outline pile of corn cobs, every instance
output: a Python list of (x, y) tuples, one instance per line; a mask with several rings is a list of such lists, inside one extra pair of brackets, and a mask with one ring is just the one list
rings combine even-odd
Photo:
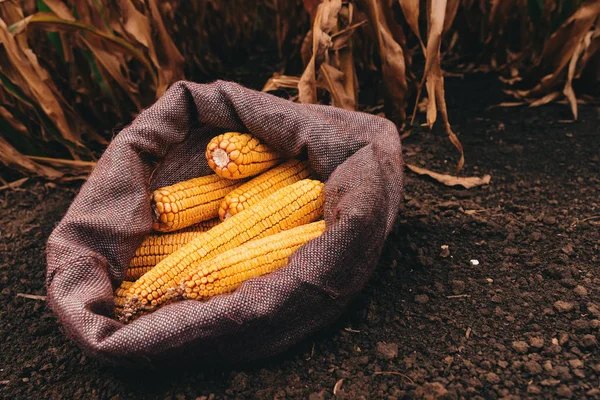
[(156, 218), (152, 228), (159, 233), (148, 235), (137, 251), (125, 273), (125, 279), (115, 293), (115, 314), (121, 321), (128, 322), (169, 302), (185, 299), (206, 300), (214, 296), (232, 292), (246, 280), (269, 273), (287, 264), (288, 257), (305, 243), (321, 235), (325, 230), (325, 222), (321, 220), (324, 206), (323, 183), (313, 179), (307, 162), (296, 159), (285, 160), (276, 152), (249, 134), (229, 132), (213, 138), (207, 147), (206, 156), (209, 165), (216, 173), (157, 189), (152, 196), (152, 204)]

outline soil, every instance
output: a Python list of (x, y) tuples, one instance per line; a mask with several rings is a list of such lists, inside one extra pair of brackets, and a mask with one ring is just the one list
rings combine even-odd
[[(214, 360), (199, 359), (196, 367), (163, 371), (131, 371), (103, 366), (82, 354), (75, 344), (67, 339), (43, 300), (24, 298), (20, 294), (45, 295), (45, 241), (78, 191), (78, 185), (62, 186), (31, 180), (19, 190), (0, 192), (0, 207), (4, 217), (0, 229), (0, 398), (172, 399), (273, 398), (472, 398), (529, 397), (600, 398), (600, 269), (600, 171), (599, 108), (581, 105), (579, 122), (569, 122), (569, 106), (557, 104), (536, 108), (488, 108), (504, 99), (496, 77), (486, 75), (447, 79), (447, 96), (454, 129), (459, 133), (468, 159), (464, 175), (492, 174), (491, 184), (469, 190), (448, 187), (408, 172), (405, 198), (374, 275), (358, 299), (329, 328), (309, 338), (277, 357), (249, 364), (214, 367)], [(452, 171), (457, 155), (443, 134), (436, 129), (433, 133), (415, 132), (404, 141), (406, 160), (440, 171)]]

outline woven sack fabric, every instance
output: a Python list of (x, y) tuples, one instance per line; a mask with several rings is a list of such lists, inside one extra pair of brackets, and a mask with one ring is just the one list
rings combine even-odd
[[(225, 81), (203, 84), (181, 81), (176, 83), (152, 106), (140, 113), (132, 123), (115, 136), (63, 218), (50, 236), (47, 246), (47, 301), (67, 333), (85, 353), (113, 365), (144, 366), (192, 358), (196, 363), (209, 357), (224, 363), (252, 360), (280, 353), (309, 334), (331, 323), (366, 283), (376, 265), (384, 243), (398, 212), (403, 186), (403, 165), (398, 131), (390, 121), (371, 115), (327, 106), (298, 104)], [(226, 131), (249, 132), (288, 157), (304, 156), (325, 185), (326, 204), (325, 208), (326, 232), (294, 253), (286, 266), (271, 274), (249, 280), (232, 294), (217, 296), (205, 302), (189, 300), (169, 304), (126, 325), (114, 320), (113, 290), (120, 284), (126, 267), (144, 236), (151, 231), (152, 217), (150, 194), (156, 188), (210, 173), (205, 158), (205, 146), (211, 138)]]

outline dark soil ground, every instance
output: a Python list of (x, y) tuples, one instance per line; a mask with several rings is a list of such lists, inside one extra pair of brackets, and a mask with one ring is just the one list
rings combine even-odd
[[(60, 187), (35, 181), (21, 190), (0, 192), (0, 207), (4, 216), (0, 228), (0, 398), (172, 399), (275, 398), (359, 398), (471, 398), (530, 397), (600, 398), (600, 179), (600, 109), (583, 105), (578, 123), (559, 122), (570, 117), (566, 104), (535, 108), (487, 109), (502, 100), (501, 88), (494, 77), (478, 76), (465, 79), (448, 79), (447, 93), (453, 126), (460, 135), (467, 157), (466, 175), (492, 174), (491, 184), (470, 190), (448, 187), (408, 173), (404, 203), (371, 281), (341, 319), (278, 357), (261, 362), (231, 367), (213, 367), (213, 360), (198, 359), (198, 368), (152, 372), (136, 372), (106, 367), (83, 355), (65, 336), (43, 301), (24, 298), (19, 293), (44, 295), (45, 241), (78, 190), (78, 186)], [(406, 159), (437, 170), (452, 170), (456, 154), (441, 133), (416, 132), (404, 142)]]

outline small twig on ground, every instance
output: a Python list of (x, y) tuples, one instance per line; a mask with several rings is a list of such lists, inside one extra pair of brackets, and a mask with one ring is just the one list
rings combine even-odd
[(375, 372), (374, 375), (395, 375), (400, 376), (407, 379), (408, 380), (413, 384), (414, 384), (414, 381), (408, 376), (399, 372), (391, 371), (378, 371), (380, 372)]
[(44, 301), (46, 300), (46, 296), (41, 295), (37, 295), (22, 293), (17, 293), (16, 296), (34, 300), (40, 300)]
[(343, 383), (344, 379), (341, 379), (337, 381), (333, 389), (333, 394), (336, 395), (338, 394), (336, 393), (340, 390)]
[(463, 298), (470, 297), (470, 295), (468, 294), (458, 294), (460, 295), (455, 295), (445, 296), (449, 299), (459, 298)]
[(598, 216), (593, 216), (586, 218), (585, 218), (581, 220), (576, 219), (571, 225), (571, 227), (575, 227), (576, 226), (580, 223), (586, 222), (591, 220), (600, 219), (600, 215), (596, 215)]
[[(24, 183), (30, 179), (26, 177), (25, 177), (12, 182), (6, 183), (2, 186), (0, 186), (0, 191), (7, 189), (15, 189), (22, 185)], [(2, 181), (5, 182), (7, 181)]]
[(347, 327), (343, 329), (345, 330), (345, 331), (353, 333), (359, 333), (362, 331), (358, 330), (357, 330)]

